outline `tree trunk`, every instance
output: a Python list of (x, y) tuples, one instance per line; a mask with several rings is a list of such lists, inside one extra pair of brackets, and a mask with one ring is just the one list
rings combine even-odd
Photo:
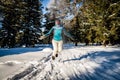
[(79, 43), (75, 42), (75, 46), (78, 46), (78, 44)]

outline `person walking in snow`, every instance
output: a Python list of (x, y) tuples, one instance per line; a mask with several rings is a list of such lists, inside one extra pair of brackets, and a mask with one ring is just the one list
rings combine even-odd
[(52, 27), (48, 33), (40, 37), (41, 40), (47, 37), (53, 32), (53, 40), (52, 38), (53, 51), (52, 58), (54, 61), (55, 57), (58, 57), (58, 54), (62, 51), (63, 43), (63, 35), (62, 37), (63, 34), (72, 39), (73, 41), (74, 39), (70, 34), (66, 32), (65, 28), (61, 25), (61, 23), (59, 19), (58, 19), (56, 20), (55, 21), (55, 26)]

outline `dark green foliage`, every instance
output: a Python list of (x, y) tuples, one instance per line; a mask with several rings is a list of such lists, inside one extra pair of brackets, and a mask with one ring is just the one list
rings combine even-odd
[(0, 8), (0, 10), (2, 10), (4, 18), (3, 22), (2, 23), (3, 28), (7, 34), (6, 33), (6, 38), (5, 38), (1, 41), (1, 45), (4, 45), (1, 47), (9, 46), (7, 47), (12, 47), (26, 45), (27, 47), (30, 46), (34, 46), (35, 43), (38, 43), (38, 39), (41, 34), (40, 35), (41, 31), (40, 29), (41, 23), (42, 7), (41, 8), (42, 4), (38, 1), (40, 0), (1, 0), (0, 3), (1, 3)]
[[(79, 18), (79, 27), (80, 25), (79, 29), (76, 29), (81, 33), (79, 34), (80, 38), (79, 37), (80, 42), (85, 42), (86, 44), (89, 43), (102, 43), (104, 45), (109, 44), (107, 43), (112, 44), (119, 43), (120, 37), (119, 38), (120, 32), (120, 8), (119, 4), (120, 6), (120, 1), (118, 0), (83, 0), (83, 3), (80, 9), (80, 14), (78, 14)], [(73, 21), (74, 23), (75, 21), (77, 25), (77, 20), (76, 22), (74, 18)], [(73, 30), (74, 34), (76, 33), (75, 30)], [(73, 27), (75, 26), (74, 24)], [(71, 24), (73, 24), (72, 22)]]
[[(55, 18), (61, 18), (62, 22), (65, 23), (65, 27), (70, 29), (70, 33), (75, 36), (76, 41), (78, 41), (75, 44), (77, 45), (78, 42), (86, 43), (86, 44), (93, 43), (97, 43), (102, 44), (106, 46), (108, 44), (115, 44), (120, 43), (120, 0), (63, 0), (56, 1), (60, 2), (62, 2), (58, 4), (55, 9), (47, 9), (51, 12), (46, 14), (45, 13), (44, 17), (46, 20), (46, 22), (44, 23), (44, 27), (46, 27), (46, 29), (44, 33), (46, 33), (50, 30), (53, 25), (54, 27), (54, 22)], [(13, 47), (17, 45), (17, 46), (21, 46), (25, 44), (27, 46), (34, 46), (34, 44), (39, 42), (38, 38), (42, 35), (42, 33), (40, 29), (40, 26), (43, 26), (40, 22), (41, 22), (42, 9), (41, 4), (39, 1), (40, 0), (1, 0), (0, 3), (0, 11), (2, 11), (4, 19), (2, 23), (3, 26), (0, 31), (0, 46), (4, 47), (5, 46)], [(68, 13), (74, 15), (74, 18), (70, 21), (65, 19), (68, 15)], [(52, 38), (50, 35), (50, 37), (42, 41), (45, 43), (52, 43), (50, 42)], [(79, 4), (79, 8), (77, 7)], [(74, 1), (73, 2), (73, 3), (70, 2)]]
[[(91, 22), (95, 22), (91, 24), (94, 24), (95, 27), (91, 26), (91, 28), (92, 28), (96, 31), (96, 35), (95, 42), (103, 42), (104, 45), (109, 42), (111, 44), (112, 44), (119, 38), (118, 35), (120, 34), (117, 34), (117, 29), (119, 28), (118, 25), (118, 20), (119, 22), (118, 18), (120, 18), (120, 16), (116, 16), (119, 14), (120, 8), (119, 6), (120, 2), (119, 0), (114, 0), (116, 1), (112, 0), (108, 0), (102, 1), (104, 0), (97, 0), (99, 1), (94, 1), (92, 2), (91, 0), (91, 4), (93, 4), (93, 7), (92, 8), (88, 8), (89, 10), (93, 10), (92, 11), (90, 14), (92, 17)], [(93, 33), (92, 36), (94, 36)]]

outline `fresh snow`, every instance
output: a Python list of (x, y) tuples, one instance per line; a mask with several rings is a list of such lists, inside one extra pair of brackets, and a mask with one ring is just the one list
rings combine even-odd
[(0, 49), (0, 54), (2, 54), (5, 56), (1, 56), (0, 59), (0, 80), (8, 80), (6, 79), (15, 80), (58, 80), (120, 80), (120, 48), (118, 47), (113, 47), (107, 46), (109, 47), (97, 46), (86, 46), (82, 45), (77, 47), (73, 46), (73, 44), (67, 45), (69, 44), (65, 45), (64, 44), (64, 49), (54, 61), (51, 58), (52, 51), (52, 47), (50, 46), (44, 46), (33, 48), (20, 48), (4, 49)]

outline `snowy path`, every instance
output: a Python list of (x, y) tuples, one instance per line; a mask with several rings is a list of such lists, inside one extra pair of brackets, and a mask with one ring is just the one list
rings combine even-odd
[(37, 63), (31, 65), (23, 71), (20, 72), (10, 78), (9, 80), (19, 80), (17, 79), (24, 80), (120, 80), (120, 48), (115, 48), (96, 46), (88, 46), (84, 47), (72, 47), (67, 49), (67, 48), (63, 50), (63, 51), (55, 61), (51, 60), (51, 56), (50, 54), (37, 61)]

